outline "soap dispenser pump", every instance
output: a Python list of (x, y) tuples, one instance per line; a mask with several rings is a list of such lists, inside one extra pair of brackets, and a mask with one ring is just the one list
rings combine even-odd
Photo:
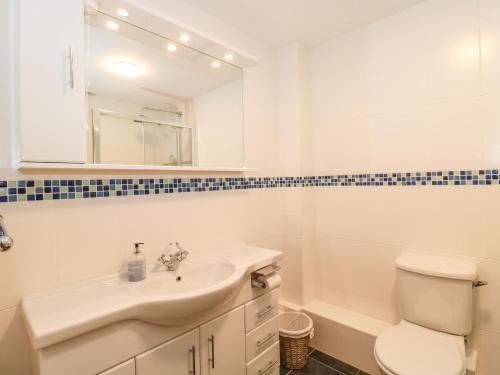
[(135, 251), (131, 256), (128, 262), (128, 278), (130, 282), (136, 282), (144, 280), (146, 277), (146, 260), (143, 254), (140, 250), (140, 245), (144, 245), (144, 243), (134, 243)]

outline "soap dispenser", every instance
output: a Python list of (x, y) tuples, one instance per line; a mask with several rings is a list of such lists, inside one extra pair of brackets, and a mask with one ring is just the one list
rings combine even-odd
[(144, 280), (146, 277), (146, 261), (145, 256), (141, 253), (140, 249), (140, 245), (144, 245), (144, 243), (135, 243), (135, 252), (131, 256), (128, 262), (128, 278), (130, 282), (136, 282)]

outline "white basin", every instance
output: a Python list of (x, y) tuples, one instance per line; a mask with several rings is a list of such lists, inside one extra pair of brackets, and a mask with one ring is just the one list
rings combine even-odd
[(273, 250), (243, 246), (216, 258), (197, 258), (192, 255), (174, 272), (167, 272), (163, 266), (154, 266), (149, 268), (146, 280), (134, 283), (128, 282), (125, 275), (118, 274), (23, 298), (22, 307), (26, 325), (34, 348), (39, 349), (116, 322), (131, 319), (135, 319), (159, 325), (180, 325), (196, 320), (215, 307), (229, 300), (239, 289), (246, 275), (257, 269), (281, 259), (281, 253)]
[(142, 282), (134, 283), (123, 281), (120, 286), (128, 291), (129, 295), (135, 297), (137, 302), (134, 307), (134, 317), (151, 323), (163, 325), (177, 325), (188, 321), (193, 317), (218, 305), (237, 291), (240, 282), (244, 276), (244, 272), (236, 272), (236, 265), (226, 261), (209, 261), (208, 263), (201, 262), (182, 265), (177, 272), (168, 272), (163, 268), (149, 273), (147, 279)]

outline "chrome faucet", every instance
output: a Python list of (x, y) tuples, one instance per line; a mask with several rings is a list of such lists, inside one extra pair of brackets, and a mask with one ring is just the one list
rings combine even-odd
[(9, 250), (13, 245), (14, 242), (12, 238), (8, 235), (3, 222), (3, 217), (4, 216), (0, 215), (0, 252), (4, 252)]
[(169, 243), (168, 254), (162, 253), (160, 257), (158, 258), (158, 262), (164, 265), (167, 269), (167, 271), (176, 271), (178, 268), (181, 262), (185, 260), (190, 252), (182, 248), (178, 242), (175, 243), (177, 250), (174, 254), (171, 254), (173, 244)]

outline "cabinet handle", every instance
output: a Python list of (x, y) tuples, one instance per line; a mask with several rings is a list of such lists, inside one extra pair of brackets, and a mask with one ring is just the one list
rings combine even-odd
[(72, 90), (74, 89), (74, 56), (73, 47), (70, 45), (69, 44), (68, 50), (69, 70), (69, 85)]
[(190, 370), (190, 375), (196, 375), (196, 346), (195, 348), (194, 344), (190, 350), (190, 351), (192, 355), (192, 362), (193, 368), (191, 372)]
[(264, 345), (268, 342), (275, 337), (276, 337), (277, 333), (269, 333), (266, 337), (266, 338), (258, 340), (257, 343), (257, 347), (260, 347)]
[(268, 306), (263, 310), (262, 311), (257, 313), (257, 318), (259, 318), (267, 314), (273, 310), (273, 307), (270, 305)]
[(209, 363), (211, 363), (211, 368), (214, 369), (215, 367), (215, 340), (214, 335), (213, 336), (212, 334), (208, 340), (211, 344), (211, 358), (209, 358)]
[(274, 370), (275, 365), (277, 365), (278, 361), (269, 361), (267, 366), (263, 369), (261, 370), (260, 368), (258, 371), (258, 375), (263, 375), (270, 372), (270, 371)]

